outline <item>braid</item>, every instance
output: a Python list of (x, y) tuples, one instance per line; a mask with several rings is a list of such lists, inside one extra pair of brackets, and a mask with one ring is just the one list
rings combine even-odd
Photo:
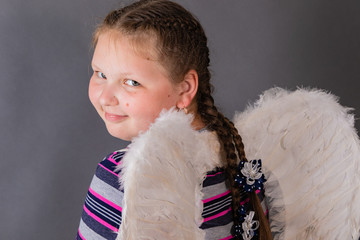
[[(237, 168), (238, 164), (237, 160), (238, 158), (242, 161), (247, 161), (242, 140), (238, 132), (233, 123), (217, 110), (214, 104), (213, 98), (209, 95), (202, 94), (201, 100), (197, 102), (199, 111), (204, 123), (206, 123), (209, 129), (216, 132), (226, 154), (226, 158), (224, 160), (225, 170), (229, 180), (229, 184), (232, 197), (232, 205), (234, 225), (238, 224), (238, 210), (240, 205), (242, 194), (239, 189), (234, 180), (237, 173)], [(260, 235), (259, 239), (272, 239), (270, 229), (259, 199), (255, 192), (248, 193), (252, 209), (255, 211), (255, 217), (260, 223)]]
[[(241, 193), (235, 182), (235, 178), (237, 174), (238, 159), (241, 161), (247, 161), (241, 136), (239, 134), (233, 123), (221, 113), (219, 112), (214, 104), (214, 100), (211, 95), (212, 91), (210, 81), (211, 75), (207, 68), (200, 85), (199, 86), (197, 100), (198, 111), (204, 123), (207, 125), (208, 129), (216, 132), (220, 142), (226, 155), (225, 159), (223, 159), (227, 176), (228, 176), (230, 189), (232, 197), (232, 210), (234, 222), (234, 225), (238, 224), (238, 211), (241, 201), (242, 195), (247, 193)], [(261, 203), (256, 193), (253, 192), (249, 194), (248, 193), (252, 209), (256, 212), (255, 218), (259, 220), (260, 224), (260, 239), (272, 239), (269, 225), (262, 208)], [(209, 57), (207, 56), (207, 61), (209, 64)]]
[[(226, 158), (224, 160), (225, 169), (229, 179), (230, 183), (230, 188), (232, 196), (232, 205), (234, 220), (235, 224), (237, 224), (237, 210), (240, 205), (240, 198), (241, 198), (239, 189), (235, 186), (235, 182), (234, 180), (237, 173), (237, 155), (235, 151), (245, 153), (239, 149), (243, 146), (243, 143), (234, 145), (235, 140), (233, 132), (238, 130), (236, 130), (233, 125), (223, 114), (219, 112), (214, 104), (214, 101), (209, 91), (211, 87), (206, 87), (209, 88), (203, 91), (199, 90), (202, 93), (197, 102), (198, 106), (198, 110), (202, 119), (209, 129), (216, 132), (221, 143), (226, 154)], [(230, 128), (233, 131), (229, 131)], [(245, 157), (243, 155), (243, 160)], [(237, 140), (238, 143), (238, 137)]]

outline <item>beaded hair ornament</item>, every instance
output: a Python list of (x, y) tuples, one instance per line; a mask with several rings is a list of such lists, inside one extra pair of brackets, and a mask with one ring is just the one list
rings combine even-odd
[[(256, 191), (264, 191), (264, 182), (266, 182), (262, 169), (261, 160), (252, 160), (247, 162), (241, 160), (238, 167), (238, 173), (235, 178), (235, 182), (237, 182), (244, 192), (249, 193)], [(235, 236), (240, 237), (245, 240), (250, 240), (254, 237), (258, 236), (259, 221), (253, 220), (255, 213), (254, 211), (247, 211), (245, 205), (242, 205), (238, 210), (238, 222), (240, 223), (234, 226)]]

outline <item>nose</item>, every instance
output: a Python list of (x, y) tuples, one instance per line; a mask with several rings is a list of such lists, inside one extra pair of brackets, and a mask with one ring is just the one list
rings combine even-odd
[(104, 106), (115, 106), (119, 104), (119, 102), (115, 94), (116, 91), (115, 90), (114, 86), (113, 86), (109, 85), (111, 86), (106, 86), (103, 90), (99, 98), (100, 104)]

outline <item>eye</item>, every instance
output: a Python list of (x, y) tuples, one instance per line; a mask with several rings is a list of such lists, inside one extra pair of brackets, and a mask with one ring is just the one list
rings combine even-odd
[(130, 79), (126, 79), (124, 82), (124, 84), (131, 86), (137, 87), (135, 86), (140, 86), (140, 82), (139, 84), (137, 81)]
[(96, 72), (96, 73), (99, 78), (103, 79), (107, 79), (105, 74), (99, 71)]

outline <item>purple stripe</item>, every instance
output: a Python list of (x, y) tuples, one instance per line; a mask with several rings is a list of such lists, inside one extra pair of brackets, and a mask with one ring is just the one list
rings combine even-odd
[(113, 174), (118, 177), (119, 177), (119, 175), (107, 168), (103, 165), (100, 163), (99, 162), (99, 166), (100, 166), (104, 169), (112, 174)]

